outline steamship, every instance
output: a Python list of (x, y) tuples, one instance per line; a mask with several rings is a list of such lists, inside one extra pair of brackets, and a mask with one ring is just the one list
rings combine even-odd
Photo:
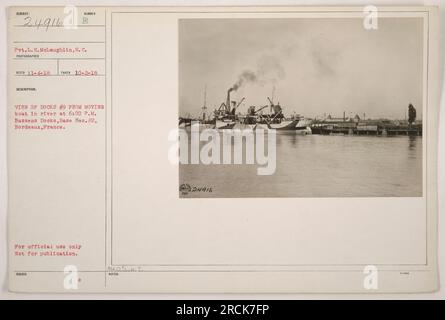
[[(230, 88), (227, 92), (226, 102), (221, 103), (218, 109), (214, 109), (213, 119), (206, 119), (206, 94), (204, 94), (204, 103), (202, 116), (199, 120), (200, 124), (210, 125), (216, 129), (229, 129), (238, 128), (242, 129), (247, 128), (254, 129), (258, 128), (269, 129), (295, 131), (302, 134), (311, 134), (310, 126), (311, 122), (309, 119), (296, 115), (289, 117), (284, 116), (282, 107), (279, 103), (275, 104), (271, 98), (267, 97), (269, 104), (258, 108), (255, 106), (250, 106), (247, 111), (247, 114), (236, 114), (237, 110), (245, 99), (244, 97), (238, 102), (231, 100), (231, 93), (235, 88)], [(191, 120), (180, 119), (180, 123), (181, 127), (190, 126)], [(270, 109), (269, 113), (264, 113), (263, 110), (267, 108)]]
[(241, 104), (245, 98), (244, 98), (238, 103), (235, 101), (231, 101), (230, 96), (231, 91), (233, 91), (233, 88), (230, 88), (227, 93), (226, 102), (223, 102), (218, 109), (214, 111), (215, 125), (215, 129), (233, 129), (237, 123), (236, 110)]
[[(244, 119), (244, 121), (250, 123), (255, 124), (255, 128), (271, 129), (280, 130), (295, 130), (300, 133), (305, 134), (310, 134), (311, 132), (310, 125), (311, 121), (302, 117), (298, 115), (295, 115), (291, 117), (284, 117), (283, 110), (279, 102), (276, 105), (268, 96), (269, 104), (262, 107), (255, 111), (255, 106), (249, 107), (247, 116)], [(265, 114), (261, 111), (267, 108), (270, 108), (270, 112)]]

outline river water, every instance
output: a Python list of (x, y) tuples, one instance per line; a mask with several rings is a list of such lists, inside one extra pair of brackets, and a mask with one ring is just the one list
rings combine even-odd
[(179, 168), (180, 197), (187, 198), (206, 197), (228, 198), (243, 197), (422, 197), (422, 137), (397, 136), (389, 137), (347, 135), (343, 136), (311, 135), (298, 135), (293, 132), (276, 132), (276, 169), (273, 175), (257, 175), (258, 164), (213, 164), (209, 165), (199, 164), (181, 164)]

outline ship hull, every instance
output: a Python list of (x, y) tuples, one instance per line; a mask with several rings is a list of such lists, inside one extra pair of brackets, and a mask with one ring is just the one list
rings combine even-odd
[(300, 123), (306, 125), (306, 122), (302, 123), (301, 122), (300, 120), (293, 120), (291, 121), (283, 121), (282, 123), (278, 124), (267, 124), (263, 123), (261, 124), (257, 124), (256, 128), (261, 129), (273, 129), (279, 131), (293, 131), (297, 134), (305, 135), (309, 134), (313, 134), (309, 126), (299, 126)]
[(257, 126), (257, 124), (250, 124), (240, 123), (236, 123), (236, 126), (235, 124), (234, 129), (247, 130), (255, 130)]
[(298, 125), (299, 120), (285, 120), (280, 123), (272, 123), (268, 124), (268, 125), (270, 129), (281, 130), (295, 130), (296, 128), (297, 123)]
[(306, 119), (302, 118), (304, 119), (300, 119), (297, 124), (296, 127), (297, 131), (299, 129), (305, 129), (311, 125), (313, 121)]
[(233, 129), (235, 127), (236, 123), (235, 121), (227, 121), (217, 120), (215, 126), (216, 129)]

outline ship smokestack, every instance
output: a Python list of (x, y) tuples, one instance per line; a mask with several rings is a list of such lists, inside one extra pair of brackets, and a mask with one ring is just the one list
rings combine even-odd
[(230, 98), (230, 92), (234, 90), (235, 89), (231, 88), (227, 91), (226, 107), (226, 111), (229, 112), (230, 112), (231, 99)]

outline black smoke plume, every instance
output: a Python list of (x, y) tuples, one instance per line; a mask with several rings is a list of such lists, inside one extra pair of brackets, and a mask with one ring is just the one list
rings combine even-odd
[(284, 78), (285, 76), (285, 70), (278, 59), (269, 55), (265, 55), (260, 58), (258, 62), (256, 71), (246, 70), (241, 73), (238, 77), (238, 79), (235, 83), (228, 91), (236, 91), (245, 84), (250, 83), (258, 83), (262, 85), (270, 82), (274, 83)]

